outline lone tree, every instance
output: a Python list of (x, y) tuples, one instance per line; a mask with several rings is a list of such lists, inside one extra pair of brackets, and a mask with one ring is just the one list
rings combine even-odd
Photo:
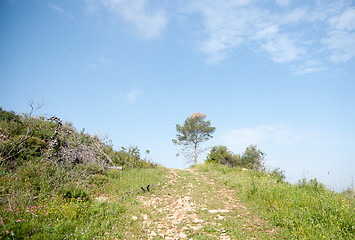
[(187, 157), (197, 165), (197, 160), (198, 154), (206, 150), (200, 148), (200, 144), (210, 139), (215, 130), (215, 127), (211, 127), (210, 121), (205, 121), (206, 115), (201, 113), (197, 112), (188, 117), (185, 121), (183, 125), (176, 124), (177, 135), (176, 136), (177, 139), (172, 140), (175, 145), (183, 145), (182, 153), (183, 151), (186, 158)]

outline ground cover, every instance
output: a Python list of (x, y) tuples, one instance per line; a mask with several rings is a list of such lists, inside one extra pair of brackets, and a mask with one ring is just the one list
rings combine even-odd
[[(30, 205), (27, 201), (19, 202), (14, 199), (7, 199), (6, 204), (1, 205), (0, 210), (0, 239), (116, 239), (129, 238), (133, 235), (141, 233), (144, 236), (142, 227), (138, 227), (138, 223), (132, 219), (132, 215), (138, 205), (134, 198), (138, 195), (144, 193), (141, 187), (153, 183), (157, 185), (163, 184), (165, 169), (160, 167), (153, 169), (125, 169), (124, 171), (114, 170), (109, 170), (103, 175), (106, 180), (102, 183), (97, 183), (81, 182), (80, 191), (72, 191), (72, 197), (61, 194), (43, 196), (40, 200), (32, 200)], [(31, 184), (28, 179), (18, 179), (10, 177), (1, 176), (0, 181), (7, 184), (12, 181), (21, 181), (21, 185), (25, 187)], [(126, 196), (127, 192), (131, 193), (121, 201), (122, 196)], [(23, 194), (26, 194), (26, 190), (24, 189)], [(4, 185), (10, 187), (13, 185)], [(0, 197), (6, 197), (4, 194)], [(154, 188), (150, 191), (154, 192)]]
[(265, 172), (239, 169), (216, 164), (204, 164), (196, 167), (196, 171), (200, 171), (216, 181), (222, 184), (227, 188), (233, 190), (238, 198), (248, 205), (249, 209), (268, 221), (278, 229), (278, 235), (280, 239), (355, 239), (355, 210), (354, 197), (345, 193), (336, 193), (329, 190), (315, 179), (308, 181), (302, 180), (297, 184), (291, 184), (286, 182), (278, 181), (277, 178)]

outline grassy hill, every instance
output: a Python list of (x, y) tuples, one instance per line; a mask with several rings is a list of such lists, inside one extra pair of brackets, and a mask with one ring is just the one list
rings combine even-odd
[(279, 228), (280, 239), (354, 239), (355, 235), (355, 211), (354, 196), (346, 193), (336, 193), (327, 189), (324, 185), (315, 180), (307, 181), (303, 180), (296, 184), (292, 184), (278, 180), (278, 178), (269, 173), (259, 171), (251, 170), (244, 171), (240, 169), (214, 164), (205, 164), (201, 166), (197, 166), (201, 172), (206, 172), (213, 179), (223, 184), (230, 189), (235, 190), (237, 197), (248, 204), (249, 208), (258, 213), (259, 216), (269, 221), (274, 226)]
[[(140, 197), (151, 199), (185, 199), (188, 189), (194, 192), (194, 201), (190, 206), (196, 206), (205, 199), (205, 188), (199, 188), (203, 178), (208, 183), (212, 181), (216, 184), (214, 190), (223, 191), (229, 189), (228, 198), (235, 198), (235, 202), (241, 201), (246, 208), (271, 228), (277, 229), (276, 233), (255, 235), (251, 232), (243, 235), (239, 231), (251, 231), (252, 227), (247, 229), (238, 226), (239, 220), (232, 218), (243, 215), (237, 213), (238, 209), (232, 209), (230, 214), (216, 220), (209, 212), (195, 209), (196, 218), (212, 221), (217, 221), (224, 226), (220, 233), (215, 225), (194, 230), (188, 229), (181, 236), (197, 239), (219, 239), (229, 233), (232, 239), (243, 239), (247, 236), (256, 236), (256, 238), (299, 239), (355, 239), (355, 209), (353, 192), (336, 193), (329, 190), (316, 180), (307, 181), (303, 180), (296, 184), (285, 183), (279, 173), (225, 166), (217, 163), (208, 163), (192, 167), (193, 172), (179, 172), (181, 181), (171, 182), (167, 176), (170, 170), (141, 158), (140, 152), (137, 147), (122, 148), (118, 151), (114, 150), (107, 139), (103, 139), (75, 129), (70, 123), (64, 123), (58, 118), (53, 116), (48, 118), (17, 114), (0, 109), (0, 239), (125, 239), (148, 238), (147, 233), (153, 233), (144, 224), (145, 218), (151, 211), (150, 207), (139, 201)], [(165, 218), (159, 215), (155, 223)], [(192, 214), (185, 211), (186, 218)], [(158, 208), (157, 214), (164, 214)], [(216, 206), (223, 203), (215, 202)], [(173, 208), (180, 208), (179, 204)], [(156, 238), (163, 238), (157, 234)]]

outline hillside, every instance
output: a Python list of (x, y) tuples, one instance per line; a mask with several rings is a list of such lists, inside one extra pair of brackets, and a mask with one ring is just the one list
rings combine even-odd
[(17, 114), (0, 109), (0, 221), (0, 239), (353, 239), (355, 235), (355, 212), (354, 197), (345, 193), (333, 193), (316, 180), (307, 181), (303, 180), (293, 185), (283, 181), (279, 173), (225, 166), (217, 163), (207, 163), (182, 170), (164, 168), (142, 158), (137, 147), (121, 148), (117, 152), (107, 140), (75, 129), (70, 123), (63, 123), (59, 118), (52, 116), (48, 118)]

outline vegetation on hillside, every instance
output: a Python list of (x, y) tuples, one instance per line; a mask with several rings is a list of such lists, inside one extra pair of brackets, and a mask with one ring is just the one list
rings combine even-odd
[(263, 164), (265, 153), (258, 149), (256, 145), (251, 145), (246, 148), (245, 152), (241, 155), (235, 154), (228, 150), (226, 146), (219, 145), (221, 146), (214, 146), (211, 150), (206, 159), (206, 163), (217, 163), (228, 166), (233, 167), (238, 167), (242, 168), (262, 170), (264, 167), (264, 162)]
[[(122, 148), (117, 152), (108, 141), (88, 134), (83, 131), (79, 132), (69, 123), (63, 123), (58, 117), (52, 116), (48, 118), (31, 116), (31, 114), (20, 115), (0, 108), (0, 238), (17, 239), (63, 239), (76, 236), (82, 239), (90, 239), (105, 234), (107, 227), (124, 225), (129, 223), (118, 222), (123, 219), (126, 208), (124, 204), (119, 204), (122, 197), (128, 192), (134, 192), (145, 186), (162, 181), (164, 169), (153, 163), (141, 158), (140, 152), (137, 147)], [(115, 204), (107, 205), (106, 201), (102, 202), (95, 200), (103, 196), (109, 196), (117, 200)], [(120, 235), (123, 231), (116, 230), (114, 234)], [(123, 166), (123, 171), (118, 168)]]
[[(0, 239), (134, 239), (145, 236), (144, 222), (138, 220), (142, 214), (142, 207), (135, 199), (136, 194), (145, 194), (149, 191), (161, 195), (163, 190), (157, 190), (152, 186), (164, 184), (166, 169), (142, 158), (138, 147), (132, 147), (115, 150), (107, 139), (92, 136), (84, 131), (78, 131), (69, 123), (64, 123), (57, 117), (33, 117), (31, 113), (22, 115), (0, 109)], [(297, 185), (284, 182), (285, 176), (282, 170), (276, 169), (272, 171), (266, 170), (263, 163), (265, 154), (254, 145), (250, 145), (241, 156), (233, 153), (224, 146), (213, 146), (204, 165), (196, 165), (194, 169), (204, 173), (203, 179), (213, 178), (218, 184), (234, 190), (236, 201), (241, 200), (258, 215), (267, 220), (272, 226), (277, 228), (277, 237), (281, 239), (355, 239), (355, 209), (353, 188), (341, 194), (331, 191), (315, 179), (309, 181), (301, 180)], [(177, 187), (183, 191), (191, 185), (187, 181), (185, 186)], [(199, 187), (199, 181), (194, 186)]]
[(279, 237), (283, 239), (355, 239), (355, 211), (354, 196), (345, 193), (336, 193), (326, 188), (325, 186), (315, 179), (308, 181), (302, 180), (297, 184), (291, 184), (280, 180), (280, 171), (262, 171), (254, 169), (244, 171), (239, 167), (231, 167), (216, 163), (204, 163), (206, 164), (196, 166), (199, 171), (206, 173), (211, 177), (236, 192), (236, 197), (244, 201), (252, 209), (279, 229)]

